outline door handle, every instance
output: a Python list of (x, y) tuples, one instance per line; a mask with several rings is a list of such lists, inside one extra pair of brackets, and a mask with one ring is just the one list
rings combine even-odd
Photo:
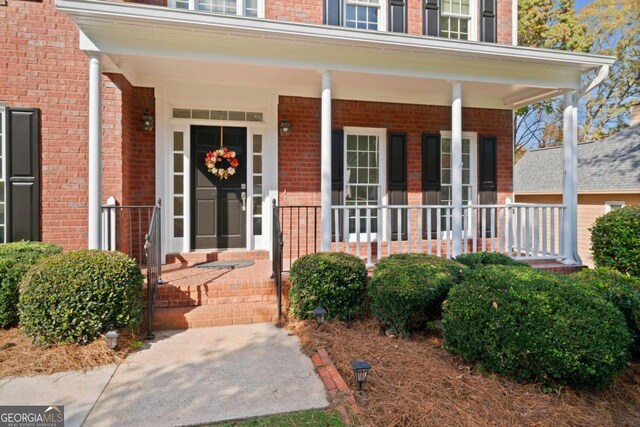
[(244, 191), (241, 192), (242, 207), (242, 211), (246, 211), (246, 192)]

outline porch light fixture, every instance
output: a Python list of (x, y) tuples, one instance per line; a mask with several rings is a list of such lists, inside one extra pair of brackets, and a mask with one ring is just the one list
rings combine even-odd
[(323, 325), (326, 319), (327, 311), (327, 310), (321, 307), (319, 307), (315, 309), (314, 308), (313, 313), (314, 314), (318, 327), (318, 328)]
[(282, 119), (279, 126), (279, 132), (280, 136), (286, 136), (290, 133), (291, 127), (287, 119)]
[(154, 127), (154, 120), (150, 113), (148, 109), (145, 109), (145, 111), (141, 119), (141, 123), (144, 130), (147, 131), (152, 131)]
[(367, 378), (368, 372), (371, 368), (371, 365), (367, 361), (361, 360), (352, 360), (351, 364), (358, 387), (359, 391), (363, 391), (363, 388)]
[(118, 346), (118, 342), (119, 334), (117, 331), (110, 331), (105, 334), (105, 336), (108, 348), (113, 349), (114, 349)]

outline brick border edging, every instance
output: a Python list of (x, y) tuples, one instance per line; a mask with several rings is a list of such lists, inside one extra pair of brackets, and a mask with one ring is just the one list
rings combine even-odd
[(345, 405), (348, 405), (352, 412), (357, 415), (357, 404), (353, 393), (335, 366), (332, 360), (324, 347), (319, 347), (315, 353), (310, 357), (329, 395), (336, 402), (336, 408), (340, 413), (344, 421), (349, 425), (352, 423), (352, 419)]

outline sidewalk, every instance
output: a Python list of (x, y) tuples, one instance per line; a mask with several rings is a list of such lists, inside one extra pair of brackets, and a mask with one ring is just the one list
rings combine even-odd
[(270, 324), (245, 325), (158, 332), (148, 348), (131, 355), (122, 365), (105, 367), (85, 373), (70, 373), (36, 377), (8, 379), (0, 383), (0, 402), (28, 404), (65, 404), (66, 426), (85, 426), (171, 426), (200, 424), (286, 412), (328, 407), (324, 386), (314, 370), (311, 360), (300, 352), (300, 339)]

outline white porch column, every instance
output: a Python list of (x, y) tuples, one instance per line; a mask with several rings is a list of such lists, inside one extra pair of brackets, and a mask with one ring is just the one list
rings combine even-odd
[(452, 256), (455, 257), (462, 253), (462, 124), (461, 85), (460, 81), (453, 84), (452, 95), (451, 162), (452, 203), (452, 238), (453, 242), (452, 251)]
[(564, 95), (563, 134), (563, 160), (564, 169), (563, 192), (563, 203), (566, 207), (563, 226), (563, 249), (564, 263), (569, 264), (575, 264), (580, 262), (577, 250), (577, 189), (578, 185), (577, 174), (577, 117), (576, 92), (568, 91)]
[(329, 251), (331, 248), (331, 150), (331, 120), (332, 116), (331, 109), (331, 74), (328, 70), (322, 73), (321, 117), (321, 251)]
[(100, 52), (88, 52), (89, 58), (89, 118), (88, 177), (88, 249), (97, 249), (101, 248), (101, 204), (102, 182), (101, 144), (102, 142), (102, 100), (101, 89), (102, 85), (101, 56)]

